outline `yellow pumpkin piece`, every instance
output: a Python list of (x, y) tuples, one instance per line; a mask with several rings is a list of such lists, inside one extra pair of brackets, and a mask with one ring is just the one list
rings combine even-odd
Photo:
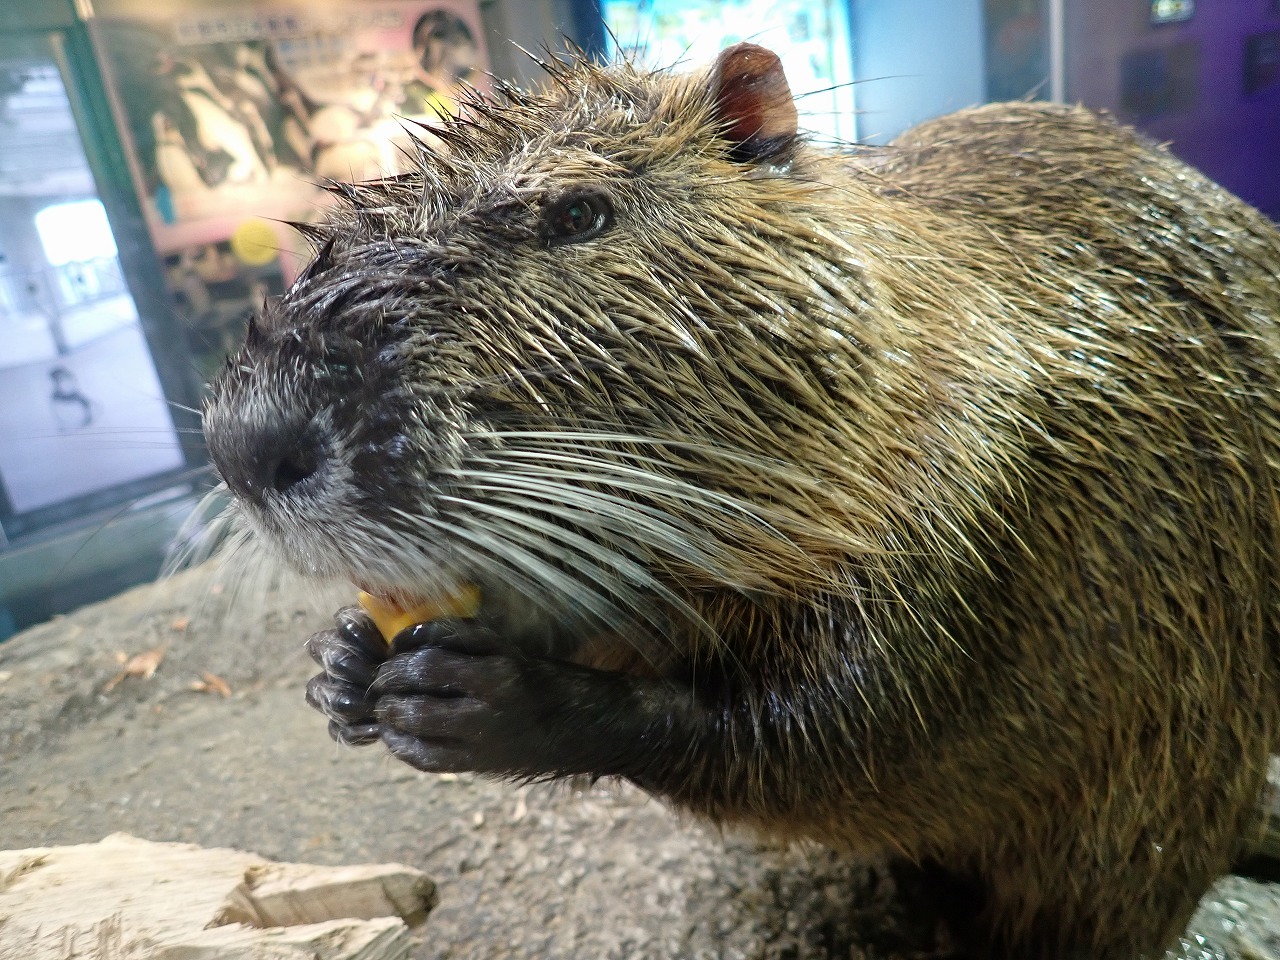
[(478, 586), (466, 584), (451, 596), (423, 601), (407, 608), (403, 608), (389, 600), (360, 590), (357, 597), (359, 606), (370, 616), (385, 641), (389, 644), (399, 632), (410, 626), (446, 617), (473, 618), (479, 613), (481, 594)]

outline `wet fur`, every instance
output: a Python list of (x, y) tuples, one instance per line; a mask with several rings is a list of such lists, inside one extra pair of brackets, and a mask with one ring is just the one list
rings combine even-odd
[[(1248, 830), (1276, 734), (1280, 451), (1280, 234), (1260, 214), (1112, 120), (1050, 104), (991, 105), (923, 124), (889, 148), (835, 155), (804, 144), (762, 163), (734, 159), (704, 79), (579, 63), (552, 66), (547, 93), (507, 92), (444, 127), (445, 153), (423, 148), (418, 172), (337, 190), (345, 202), (314, 236), (319, 256), (224, 374), (206, 417), (215, 458), (248, 417), (265, 430), (320, 430), (334, 466), (323, 497), (282, 507), (243, 502), (244, 520), (300, 569), (420, 593), (475, 579), (567, 659), (636, 676), (679, 676), (728, 705), (717, 746), (671, 745), (669, 769), (632, 778), (696, 812), (780, 834), (937, 862), (984, 890), (981, 942), (998, 956), (1124, 958), (1168, 944)], [(614, 198), (614, 228), (587, 244), (547, 245), (539, 213), (567, 189), (589, 183)]]

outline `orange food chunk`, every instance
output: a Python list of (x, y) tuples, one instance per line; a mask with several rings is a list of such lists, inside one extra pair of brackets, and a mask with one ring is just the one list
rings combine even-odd
[(473, 618), (479, 613), (481, 594), (478, 586), (467, 584), (451, 595), (430, 600), (425, 600), (403, 608), (391, 600), (359, 590), (357, 599), (360, 606), (370, 617), (388, 644), (402, 630), (410, 626), (446, 617)]

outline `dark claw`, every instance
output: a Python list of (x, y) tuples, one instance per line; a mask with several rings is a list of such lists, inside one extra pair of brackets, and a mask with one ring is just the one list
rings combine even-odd
[(319, 674), (309, 681), (306, 688), (306, 702), (331, 719), (346, 723), (358, 723), (372, 720), (375, 712), (374, 702), (367, 694), (367, 688), (333, 680), (326, 674)]
[(373, 703), (364, 696), (363, 689), (338, 681), (331, 680), (325, 673), (314, 677), (308, 682), (306, 690), (306, 702), (329, 718), (328, 729), (330, 736), (338, 742), (351, 745), (361, 745), (378, 741), (380, 734), (380, 727), (375, 718)]
[(375, 722), (347, 725), (331, 719), (328, 725), (328, 733), (336, 741), (345, 745), (358, 746), (370, 744), (378, 741), (381, 733), (381, 726)]
[(377, 668), (388, 656), (388, 648), (370, 617), (358, 608), (349, 607), (341, 610), (335, 615), (336, 627), (312, 635), (304, 644), (308, 653), (331, 677), (366, 687), (372, 680)]
[(386, 658), (387, 644), (368, 613), (358, 606), (348, 606), (338, 610), (334, 617), (337, 627), (373, 659)]
[(353, 649), (358, 651), (367, 659), (378, 662), (386, 658), (388, 651), (387, 643), (369, 615), (361, 608), (354, 606), (341, 608), (335, 615), (335, 622), (337, 627), (349, 640)]
[(371, 659), (339, 630), (330, 629), (313, 635), (306, 642), (305, 646), (308, 653), (322, 668), (326, 675), (334, 679), (365, 687), (371, 683), (380, 660)]
[(347, 744), (364, 744), (377, 740), (380, 732), (375, 717), (375, 703), (369, 692), (379, 666), (387, 657), (387, 646), (368, 615), (358, 608), (348, 606), (335, 615), (336, 627), (315, 634), (306, 641), (307, 652), (324, 670), (309, 681), (306, 690), (306, 702), (330, 719), (329, 730), (334, 739)]

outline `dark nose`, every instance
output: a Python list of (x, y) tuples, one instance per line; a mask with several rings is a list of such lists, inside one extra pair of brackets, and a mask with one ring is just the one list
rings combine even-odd
[(276, 423), (255, 424), (235, 423), (206, 431), (211, 455), (223, 479), (234, 494), (243, 498), (260, 502), (271, 493), (300, 495), (319, 485), (328, 461), (325, 445), (310, 424)]
[(265, 457), (260, 468), (260, 481), (263, 487), (282, 493), (302, 484), (318, 474), (321, 462), (316, 444), (308, 445), (296, 445), (282, 454)]

